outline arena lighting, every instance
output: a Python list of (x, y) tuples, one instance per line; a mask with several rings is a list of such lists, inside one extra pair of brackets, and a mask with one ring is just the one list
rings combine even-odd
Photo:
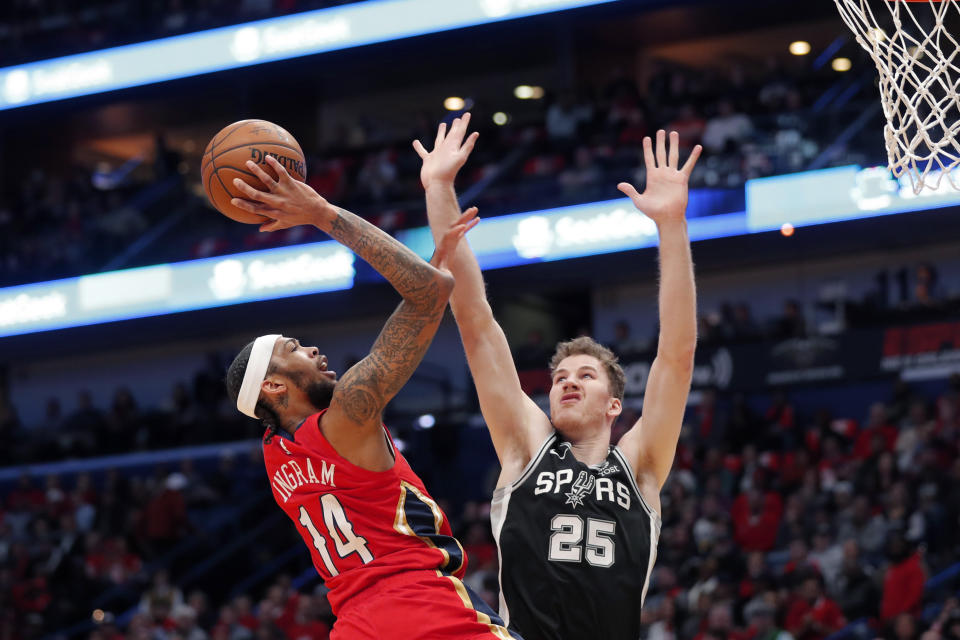
[(791, 237), (794, 233), (794, 228), (792, 224), (787, 222), (782, 224), (780, 230), (781, 234), (785, 237)]
[(613, 2), (618, 0), (431, 0), (370, 0), (344, 6), (322, 9), (42, 61), (0, 68), (0, 110), (53, 101), (285, 59), (564, 10)]
[(418, 417), (417, 422), (417, 426), (424, 430), (430, 429), (434, 427), (436, 423), (435, 417), (431, 414), (425, 414)]
[(831, 66), (834, 71), (841, 72), (845, 72), (851, 69), (852, 63), (849, 58), (841, 57), (837, 57), (832, 60)]
[(799, 40), (790, 43), (789, 48), (790, 53), (796, 56), (804, 56), (810, 53), (811, 47), (809, 43), (805, 41)]
[(443, 103), (445, 109), (449, 111), (459, 111), (464, 109), (466, 104), (463, 98), (454, 96), (452, 96), (445, 99)]
[(354, 279), (354, 254), (334, 241), (323, 242), (89, 275), (61, 280), (0, 289), (0, 337), (206, 308), (352, 288)]
[(509, 120), (509, 116), (505, 113), (499, 111), (493, 114), (492, 119), (495, 124), (499, 126), (505, 125)]
[(533, 98), (533, 87), (529, 85), (519, 85), (514, 88), (514, 96), (518, 99), (525, 100)]
[(103, 622), (105, 618), (105, 614), (103, 610), (99, 609), (95, 609), (92, 613), (91, 617), (93, 622), (99, 624)]

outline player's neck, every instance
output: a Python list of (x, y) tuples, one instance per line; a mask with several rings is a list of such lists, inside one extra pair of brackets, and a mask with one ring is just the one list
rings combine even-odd
[(290, 401), (288, 406), (280, 416), (281, 422), (281, 428), (288, 433), (293, 435), (306, 419), (318, 411), (314, 405), (304, 399), (297, 398)]
[(571, 444), (571, 449), (575, 457), (581, 462), (590, 466), (598, 464), (605, 460), (609, 452), (610, 436), (609, 430), (601, 429), (586, 436), (567, 440)]

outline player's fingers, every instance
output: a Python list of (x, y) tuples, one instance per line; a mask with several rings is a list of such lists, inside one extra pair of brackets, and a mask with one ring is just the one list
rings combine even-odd
[(656, 168), (652, 146), (652, 142), (650, 136), (645, 136), (643, 140), (643, 152), (645, 164), (648, 174)]
[(413, 147), (416, 152), (422, 159), (426, 159), (429, 154), (421, 142), (418, 139), (413, 141)]
[(283, 229), (284, 228), (279, 220), (271, 220), (271, 221), (261, 224), (258, 231), (265, 232), (271, 232)]
[(633, 185), (625, 182), (622, 182), (617, 185), (617, 189), (623, 193), (635, 202), (640, 198), (640, 194)]
[(441, 122), (438, 127), (437, 135), (435, 140), (434, 149), (435, 149), (441, 145), (446, 135), (446, 122)]
[(260, 167), (259, 165), (251, 160), (247, 160), (246, 163), (247, 168), (271, 191), (276, 187), (277, 181)]
[(679, 168), (679, 134), (675, 131), (670, 131), (669, 136), (668, 163), (670, 167), (675, 169)]
[(453, 140), (457, 145), (458, 149), (463, 142), (463, 139), (466, 134), (470, 120), (470, 113), (466, 112), (454, 121), (454, 125), (451, 129), (451, 134), (455, 134)]
[(463, 131), (462, 120), (459, 116), (452, 121), (449, 130), (444, 142), (449, 142), (455, 145), (454, 148), (458, 149), (462, 141)]
[(234, 187), (240, 192), (240, 194), (246, 197), (248, 201), (252, 201), (256, 203), (264, 203), (268, 205), (275, 206), (277, 202), (275, 196), (267, 192), (261, 191), (248, 184), (239, 178), (235, 178), (233, 182)]
[(693, 149), (690, 155), (686, 161), (681, 171), (689, 177), (702, 152), (702, 146), (698, 144)]
[(665, 145), (665, 131), (661, 129), (656, 132), (656, 159), (658, 167), (663, 167), (667, 166), (667, 159)]
[(281, 211), (262, 203), (249, 200), (242, 198), (231, 198), (231, 204), (241, 210), (251, 213), (273, 217), (277, 214), (282, 215)]
[(478, 212), (478, 208), (476, 206), (472, 206), (463, 212), (455, 224), (464, 224), (470, 221), (476, 217)]
[(282, 164), (273, 156), (266, 156), (266, 160), (274, 169), (277, 173), (278, 177), (277, 183), (286, 183), (292, 181), (292, 179)]
[(480, 217), (475, 217), (464, 225), (463, 233), (462, 231), (461, 237), (478, 225), (480, 221)]
[(468, 156), (472, 151), (479, 136), (479, 132), (474, 132), (470, 134), (470, 135), (462, 146), (461, 148), (461, 152), (464, 156)]

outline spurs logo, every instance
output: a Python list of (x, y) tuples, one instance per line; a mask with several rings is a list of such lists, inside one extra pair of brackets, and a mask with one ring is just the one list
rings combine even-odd
[(595, 477), (585, 471), (580, 471), (577, 479), (572, 486), (571, 491), (565, 494), (567, 499), (565, 504), (571, 505), (575, 507), (582, 505), (586, 495), (592, 492), (596, 481)]

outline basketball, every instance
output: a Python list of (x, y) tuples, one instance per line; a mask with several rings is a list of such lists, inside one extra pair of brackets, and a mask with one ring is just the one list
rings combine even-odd
[(233, 185), (233, 180), (238, 177), (258, 190), (265, 190), (265, 186), (246, 166), (246, 160), (253, 160), (275, 179), (276, 173), (265, 160), (269, 156), (274, 156), (294, 179), (304, 181), (306, 177), (306, 167), (304, 155), (298, 142), (282, 127), (264, 120), (249, 119), (236, 122), (225, 127), (214, 136), (206, 147), (201, 163), (201, 172), (203, 188), (211, 204), (219, 211), (231, 219), (250, 224), (261, 224), (268, 221), (266, 217), (244, 211), (232, 205), (230, 201), (234, 197), (243, 197)]

